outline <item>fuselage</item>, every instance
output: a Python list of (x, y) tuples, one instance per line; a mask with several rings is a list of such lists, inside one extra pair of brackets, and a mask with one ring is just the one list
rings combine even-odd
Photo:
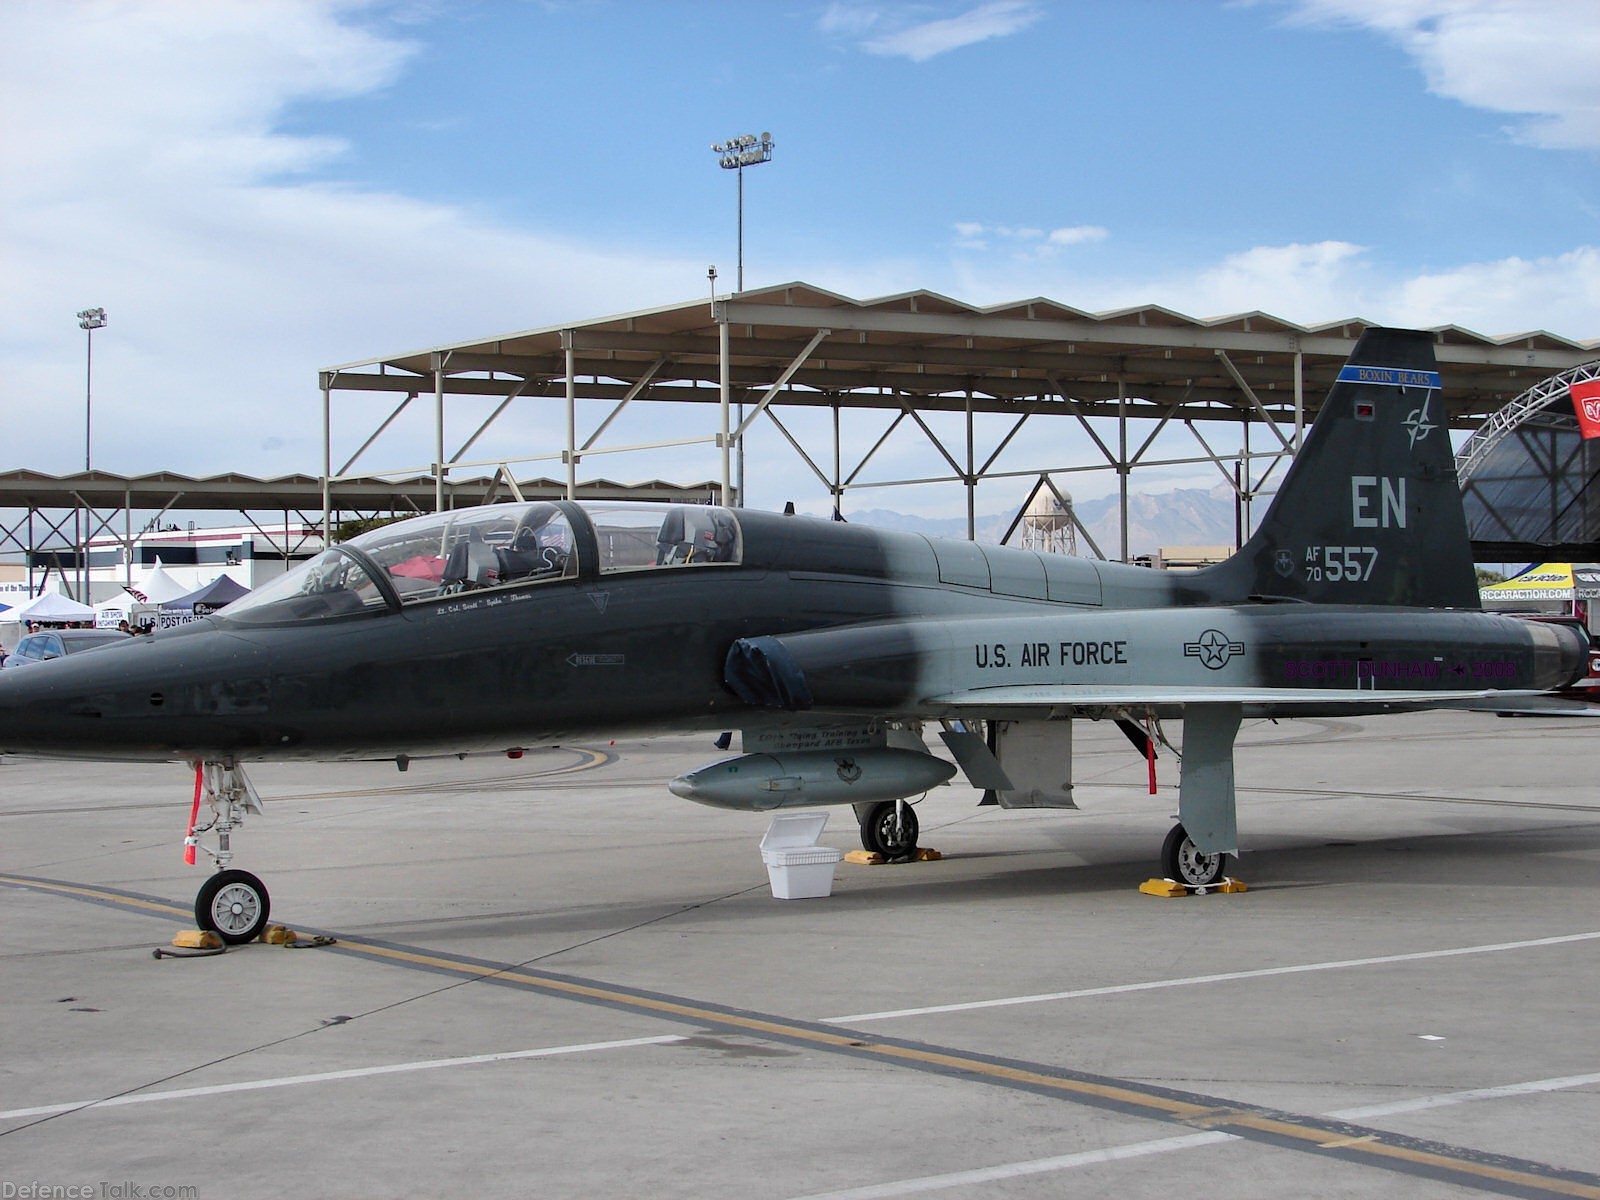
[[(735, 639), (868, 622), (1156, 606), (1182, 602), (1182, 581), (1155, 571), (791, 516), (695, 508), (690, 520), (715, 511), (733, 524), (737, 549), (724, 561), (611, 563), (603, 543), (617, 536), (604, 505), (543, 504), (566, 523), (565, 569), (460, 588), (376, 569), (395, 536), (382, 529), (352, 543), (343, 553), (369, 567), (364, 603), (314, 605), (305, 590), (256, 608), (232, 609), (180, 629), (67, 659), (0, 673), (0, 751), (125, 759), (330, 759), (514, 748), (588, 736), (746, 724), (761, 720), (723, 682), (724, 658)], [(414, 540), (447, 538), (462, 522), (441, 517), (412, 519)], [(522, 506), (498, 505), (508, 519)]]
[[(345, 759), (496, 750), (653, 731), (747, 728), (792, 718), (784, 703), (729, 687), (730, 648), (753, 639), (789, 639), (809, 657), (806, 672), (824, 691), (817, 714), (924, 718), (948, 714), (931, 696), (968, 696), (995, 687), (998, 715), (1034, 685), (1061, 700), (1063, 686), (1149, 692), (1174, 683), (1210, 688), (1465, 689), (1472, 681), (1439, 675), (1476, 653), (1502, 665), (1492, 686), (1541, 689), (1569, 670), (1559, 635), (1476, 614), (1364, 613), (1354, 606), (1248, 603), (1228, 570), (1185, 575), (798, 517), (721, 509), (538, 502), (489, 506), (411, 519), (362, 535), (215, 616), (176, 631), (0, 674), (0, 751), (120, 759)], [(1432, 680), (1410, 665), (1383, 675), (1361, 664), (1437, 664)]]

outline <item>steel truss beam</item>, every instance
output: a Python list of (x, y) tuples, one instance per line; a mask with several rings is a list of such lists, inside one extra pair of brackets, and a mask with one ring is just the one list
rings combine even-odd
[[(566, 464), (570, 491), (581, 458), (712, 444), (721, 455), (721, 494), (739, 502), (731, 466), (754, 430), (772, 428), (841, 509), (847, 491), (917, 484), (959, 484), (966, 492), (969, 534), (975, 532), (976, 488), (984, 483), (1095, 470), (1115, 473), (1123, 511), (1122, 557), (1126, 557), (1129, 484), (1133, 472), (1211, 462), (1236, 491), (1245, 511), (1299, 444), (1308, 412), (1304, 396), (1324, 393), (1366, 324), (1357, 320), (1308, 330), (1261, 313), (1203, 323), (1157, 307), (1096, 316), (1043, 300), (982, 311), (924, 291), (862, 303), (799, 283), (635, 313), (331, 368), (319, 377), (325, 393), (434, 391), (441, 429), (446, 403), (492, 396), (500, 404), (449, 461), (438, 436), (438, 462), (380, 469), (366, 463), (367, 474), (427, 474), (442, 483), (451, 470), (487, 466), (508, 477), (513, 464), (556, 459)], [(1543, 333), (1496, 341), (1453, 327), (1438, 330), (1436, 349), (1451, 426), (1471, 429), (1533, 380), (1593, 356), (1592, 349)], [(562, 446), (502, 446), (503, 454), (469, 461), (463, 456), (513, 401), (520, 405), (566, 404), (566, 435)], [(685, 413), (672, 439), (605, 439), (625, 409), (673, 404)], [(942, 467), (907, 479), (903, 470), (873, 474), (904, 430), (914, 429)], [(1087, 435), (1100, 461), (1062, 463), (1040, 419), (1061, 416)], [(826, 409), (831, 415), (831, 455), (783, 416), (783, 409)], [(887, 414), (889, 423), (860, 454), (844, 431), (844, 411)], [(1238, 421), (1242, 448), (1223, 454), (1200, 428)], [(578, 441), (579, 410), (599, 402), (606, 411), (586, 440)], [(1003, 417), (998, 441), (979, 445), (978, 419)], [(1267, 424), (1271, 452), (1251, 450), (1251, 425)], [(936, 415), (960, 416), (964, 431), (956, 436), (934, 426)], [(371, 437), (330, 483), (339, 485), (376, 440)], [(692, 414), (714, 404), (719, 416), (701, 423)], [(1188, 436), (1194, 453), (1168, 442)]]

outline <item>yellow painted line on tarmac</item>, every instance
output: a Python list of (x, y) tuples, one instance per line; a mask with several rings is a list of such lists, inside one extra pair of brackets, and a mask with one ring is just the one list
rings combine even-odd
[[(1276, 1111), (1213, 1097), (1035, 1063), (990, 1057), (902, 1039), (873, 1039), (850, 1029), (642, 991), (573, 976), (335, 934), (334, 953), (521, 988), (534, 992), (818, 1049), (1080, 1102), (1089, 1106), (1215, 1132), (1225, 1132), (1253, 1142), (1512, 1196), (1535, 1198), (1566, 1197), (1600, 1200), (1600, 1176), (1466, 1148), (1429, 1142), (1367, 1126)], [(190, 911), (154, 897), (25, 876), (0, 874), (0, 883), (164, 916), (191, 917)]]
[(58, 881), (18, 875), (0, 874), (0, 885), (69, 896), (111, 906), (180, 917), (193, 921), (194, 906), (183, 907), (162, 899), (124, 891), (95, 888)]

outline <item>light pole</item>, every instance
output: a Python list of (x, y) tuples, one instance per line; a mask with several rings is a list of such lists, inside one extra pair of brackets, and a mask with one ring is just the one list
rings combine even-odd
[(86, 332), (87, 345), (86, 350), (85, 452), (85, 473), (91, 471), (92, 443), (92, 337), (95, 330), (105, 327), (107, 323), (105, 308), (98, 307), (84, 310), (77, 313), (78, 323)]
[(758, 165), (770, 161), (775, 144), (769, 132), (764, 132), (758, 136), (750, 133), (711, 145), (713, 152), (719, 155), (719, 166), (725, 169), (738, 171), (738, 268), (737, 283), (740, 293), (744, 290), (743, 255), (743, 192), (742, 171), (747, 166)]
[[(78, 323), (86, 333), (85, 443), (85, 474), (90, 473), (92, 462), (92, 333), (108, 324), (104, 307), (95, 307), (77, 312)], [(85, 603), (90, 601), (88, 552), (90, 536), (89, 527), (89, 514), (86, 508), (83, 514), (79, 550), (80, 595)]]
[[(737, 291), (742, 293), (744, 289), (743, 248), (743, 168), (769, 162), (775, 144), (769, 131), (758, 135), (751, 134), (739, 135), (724, 142), (714, 143), (711, 148), (719, 157), (719, 167), (738, 172), (737, 213)], [(743, 436), (739, 436), (737, 447), (737, 501), (741, 507), (745, 502), (745, 469)], [(744, 420), (744, 407), (741, 399), (738, 408), (738, 423), (741, 428)]]

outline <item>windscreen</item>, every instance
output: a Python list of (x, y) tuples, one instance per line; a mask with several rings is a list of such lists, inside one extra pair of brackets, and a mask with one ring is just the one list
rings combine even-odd
[(384, 610), (389, 603), (362, 562), (337, 546), (227, 606), (217, 617), (229, 623), (261, 624), (316, 620)]

